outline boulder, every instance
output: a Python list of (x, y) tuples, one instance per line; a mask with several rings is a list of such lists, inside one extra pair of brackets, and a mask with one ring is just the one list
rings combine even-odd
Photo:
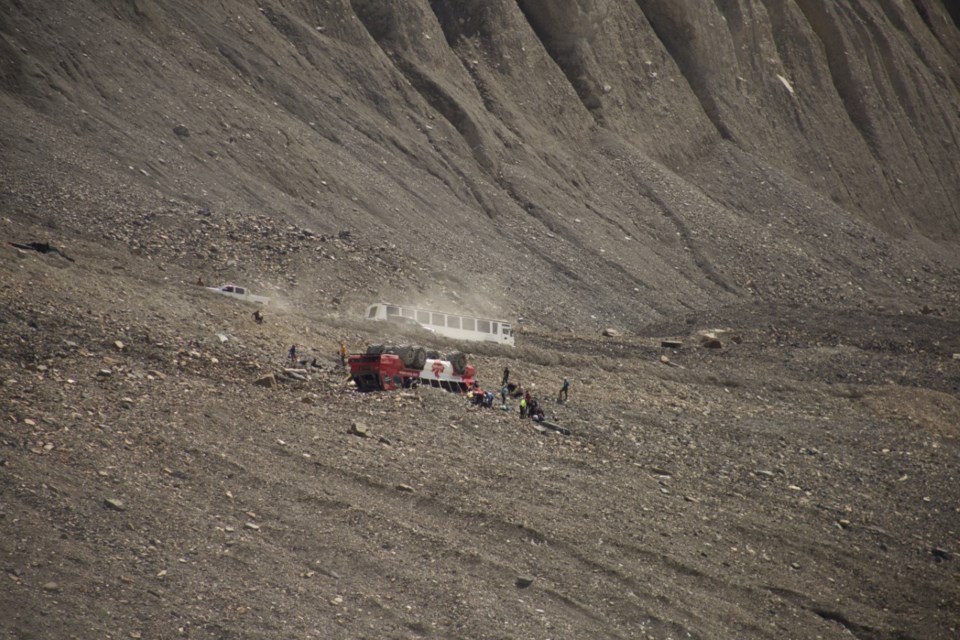
[(277, 387), (277, 381), (275, 376), (272, 372), (259, 378), (254, 381), (254, 385), (263, 387), (272, 388)]
[(119, 511), (125, 511), (126, 508), (123, 502), (117, 499), (112, 498), (104, 499), (104, 505), (108, 508), (112, 510)]
[(722, 348), (722, 343), (714, 332), (705, 332), (700, 334), (699, 338), (701, 346), (705, 348), (718, 349)]
[(351, 425), (349, 432), (354, 435), (365, 438), (370, 437), (370, 434), (368, 428), (364, 423), (359, 421), (354, 421)]

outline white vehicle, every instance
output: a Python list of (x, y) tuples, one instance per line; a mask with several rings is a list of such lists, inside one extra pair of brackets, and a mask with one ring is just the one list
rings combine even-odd
[(236, 285), (232, 283), (228, 283), (217, 287), (207, 287), (207, 289), (218, 293), (243, 300), (249, 302), (265, 305), (269, 303), (270, 297), (260, 296), (249, 293), (245, 287)]
[(507, 321), (454, 314), (380, 302), (369, 306), (365, 317), (369, 320), (389, 321), (404, 324), (416, 324), (429, 331), (454, 339), (472, 341), (485, 341), (514, 346), (515, 341), (511, 322)]

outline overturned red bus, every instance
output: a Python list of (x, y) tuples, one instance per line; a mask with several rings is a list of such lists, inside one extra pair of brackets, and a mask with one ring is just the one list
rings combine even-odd
[(422, 385), (428, 385), (455, 392), (466, 392), (475, 382), (475, 368), (467, 363), (457, 367), (463, 373), (457, 373), (453, 361), (438, 359), (426, 359), (422, 370), (404, 366), (403, 361), (397, 354), (373, 354), (353, 355), (348, 358), (351, 376), (358, 390), (365, 391), (402, 389)]

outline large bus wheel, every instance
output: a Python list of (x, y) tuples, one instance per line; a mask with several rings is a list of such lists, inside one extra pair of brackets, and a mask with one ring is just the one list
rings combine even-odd
[(461, 375), (465, 372), (466, 364), (466, 354), (459, 351), (455, 351), (448, 354), (446, 359), (450, 361), (454, 371), (457, 375)]
[(413, 346), (412, 350), (414, 354), (411, 368), (419, 370), (423, 369), (426, 363), (427, 357), (427, 352), (425, 348), (421, 346)]

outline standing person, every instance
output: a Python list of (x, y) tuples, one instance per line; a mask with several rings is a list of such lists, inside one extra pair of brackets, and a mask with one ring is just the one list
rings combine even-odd
[(263, 315), (259, 309), (256, 309), (253, 314), (253, 318), (257, 324), (262, 324), (263, 322)]
[(339, 347), (339, 354), (341, 367), (345, 367), (346, 365), (347, 348), (345, 342), (341, 340)]
[(557, 402), (559, 403), (567, 401), (568, 395), (569, 383), (568, 378), (564, 377), (562, 386), (558, 394)]
[(508, 387), (505, 383), (501, 388), (500, 392), (502, 403), (502, 405), (506, 406), (506, 399), (508, 391)]
[(510, 371), (508, 367), (505, 367), (503, 373), (502, 379), (501, 386), (506, 386), (508, 383), (509, 379)]
[(526, 417), (527, 407), (527, 401), (525, 397), (521, 399), (519, 406), (520, 418), (523, 419)]
[(290, 347), (288, 351), (288, 357), (292, 366), (297, 364), (297, 349), (295, 344)]

